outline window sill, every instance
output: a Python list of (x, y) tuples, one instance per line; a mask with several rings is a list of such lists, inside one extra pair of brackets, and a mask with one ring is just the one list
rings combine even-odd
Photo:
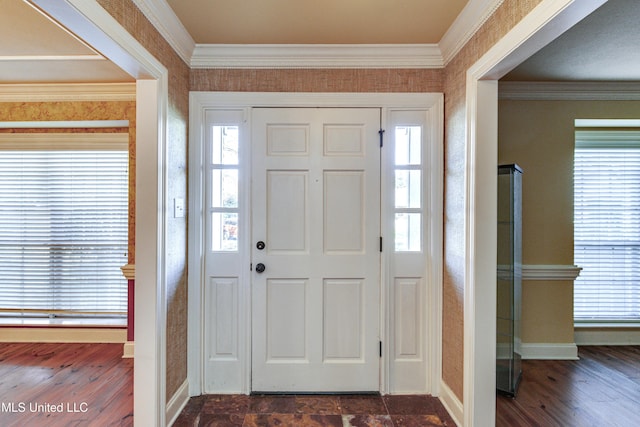
[(87, 319), (53, 318), (24, 318), (6, 317), (0, 319), (0, 328), (5, 327), (43, 327), (62, 328), (66, 327), (77, 328), (127, 328), (127, 319), (111, 319), (107, 318), (103, 319)]
[(578, 330), (581, 329), (640, 329), (640, 322), (582, 322), (580, 323), (574, 323), (574, 329)]

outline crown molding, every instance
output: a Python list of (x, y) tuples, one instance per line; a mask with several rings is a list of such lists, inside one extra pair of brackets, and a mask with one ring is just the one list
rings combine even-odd
[(304, 45), (296, 44), (286, 45), (260, 44), (244, 45), (223, 44), (219, 45), (197, 45), (191, 61), (191, 67), (196, 69), (201, 68), (443, 68), (443, 63), (439, 48), (434, 44), (343, 44), (339, 45), (325, 44)]
[(165, 0), (133, 0), (135, 4), (184, 61), (192, 68), (364, 68), (443, 68), (462, 48), (502, 3), (504, 0), (470, 0), (438, 44), (323, 45), (257, 45), (195, 44), (192, 38)]
[(138, 8), (176, 52), (186, 64), (190, 64), (193, 53), (196, 45), (193, 39), (172, 9), (165, 0), (132, 0)]
[(489, 18), (498, 8), (502, 4), (504, 0), (470, 0), (443, 36), (439, 43), (439, 47), (442, 53), (443, 62), (446, 66), (460, 51), (471, 38), (485, 23)]
[(515, 82), (508, 81), (499, 83), (499, 100), (507, 100), (572, 101), (631, 101), (640, 100), (640, 82)]
[(87, 55), (12, 55), (0, 56), (0, 62), (7, 61), (5, 62), (12, 61), (85, 61), (89, 60), (94, 61), (103, 61), (106, 59), (100, 55), (94, 54)]
[(0, 84), (0, 102), (47, 102), (70, 101), (136, 101), (136, 83), (89, 83), (87, 84)]

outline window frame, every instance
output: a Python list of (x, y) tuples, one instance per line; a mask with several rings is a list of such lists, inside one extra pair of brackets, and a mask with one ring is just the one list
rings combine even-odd
[[(640, 173), (640, 130), (627, 128), (590, 129), (577, 126), (575, 133), (574, 162), (574, 216), (574, 262), (582, 268), (581, 275), (574, 281), (574, 308), (573, 317), (575, 327), (618, 327), (631, 326), (636, 327), (640, 325), (640, 285), (632, 286), (637, 296), (629, 304), (636, 304), (638, 314), (634, 316), (576, 316), (578, 309), (578, 299), (582, 293), (580, 289), (586, 280), (590, 280), (588, 263), (579, 253), (585, 245), (580, 242), (587, 241), (578, 235), (587, 232), (586, 220), (582, 221), (579, 217), (587, 216), (586, 209), (581, 209), (579, 199), (586, 190), (577, 188), (580, 184), (578, 174), (578, 150), (603, 150), (598, 158), (606, 155), (604, 151), (609, 151), (621, 149), (630, 149), (637, 150), (637, 168)], [(629, 245), (623, 241), (614, 245), (618, 247), (640, 246), (640, 237), (637, 245)], [(603, 190), (593, 189), (592, 194), (603, 191), (613, 195), (612, 187), (607, 187), (608, 189)], [(606, 303), (610, 311), (624, 303)], [(640, 192), (637, 192), (634, 204), (640, 206)], [(604, 207), (597, 210), (611, 212), (612, 207)], [(636, 227), (640, 227), (640, 217), (634, 221)], [(603, 244), (597, 246), (611, 246), (615, 239), (609, 241), (608, 245)], [(593, 238), (597, 238), (602, 234), (595, 234)], [(586, 123), (593, 126), (598, 123)], [(602, 226), (597, 230), (604, 230)], [(640, 273), (636, 277), (640, 280)], [(637, 263), (640, 267), (640, 258)], [(624, 194), (631, 194), (629, 191)], [(628, 281), (634, 279), (624, 279)]]
[(62, 131), (53, 133), (49, 132), (32, 132), (27, 131), (16, 133), (0, 133), (0, 150), (5, 151), (120, 151), (126, 159), (126, 173), (119, 182), (122, 187), (120, 192), (125, 196), (123, 202), (126, 217), (120, 219), (125, 223), (120, 232), (125, 236), (122, 244), (122, 265), (118, 266), (118, 271), (111, 273), (112, 280), (119, 282), (118, 291), (120, 302), (116, 304), (119, 308), (103, 312), (99, 310), (58, 310), (54, 308), (43, 308), (9, 309), (0, 311), (0, 325), (32, 325), (53, 326), (57, 325), (74, 326), (108, 325), (117, 326), (125, 325), (127, 320), (128, 302), (128, 282), (119, 269), (128, 262), (129, 234), (129, 208), (130, 174), (129, 133), (121, 132), (104, 132), (86, 133)]

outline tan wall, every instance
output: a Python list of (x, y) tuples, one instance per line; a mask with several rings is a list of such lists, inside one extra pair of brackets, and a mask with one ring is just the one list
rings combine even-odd
[[(187, 201), (187, 160), (189, 68), (173, 50), (131, 0), (98, 0), (99, 4), (109, 13), (154, 56), (166, 67), (169, 73), (169, 101), (167, 142), (168, 146), (167, 167), (168, 174), (167, 201), (170, 206), (174, 198), (182, 198)], [(167, 364), (166, 377), (166, 395), (169, 400), (187, 378), (187, 225), (186, 218), (175, 218), (168, 214), (167, 219), (166, 247), (167, 303), (166, 360)]]
[(443, 316), (443, 380), (462, 402), (463, 396), (463, 379), (464, 290), (465, 242), (464, 229), (465, 149), (466, 145), (465, 132), (466, 127), (465, 106), (466, 71), (504, 35), (541, 1), (539, 0), (505, 0), (501, 5), (449, 64), (445, 67), (445, 156), (444, 259)]
[[(640, 114), (640, 103), (632, 101), (596, 101), (520, 101), (500, 100), (499, 105), (499, 163), (517, 163), (524, 169), (523, 180), (523, 264), (573, 265), (573, 174), (574, 120), (578, 118), (638, 118)], [(573, 286), (571, 281), (524, 281), (523, 286), (522, 331), (522, 341), (526, 343), (574, 343), (573, 312)]]

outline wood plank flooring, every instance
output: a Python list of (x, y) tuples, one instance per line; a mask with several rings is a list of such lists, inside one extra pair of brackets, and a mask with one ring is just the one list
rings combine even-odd
[(516, 399), (498, 395), (497, 402), (496, 425), (501, 427), (532, 426), (553, 426), (572, 427), (606, 426), (610, 427), (640, 426), (640, 346), (585, 346), (579, 348), (579, 361), (557, 361), (527, 360), (523, 361), (523, 375)]
[(94, 426), (133, 426), (133, 359), (122, 359), (122, 344), (94, 344), (0, 343), (0, 427), (21, 426)]

